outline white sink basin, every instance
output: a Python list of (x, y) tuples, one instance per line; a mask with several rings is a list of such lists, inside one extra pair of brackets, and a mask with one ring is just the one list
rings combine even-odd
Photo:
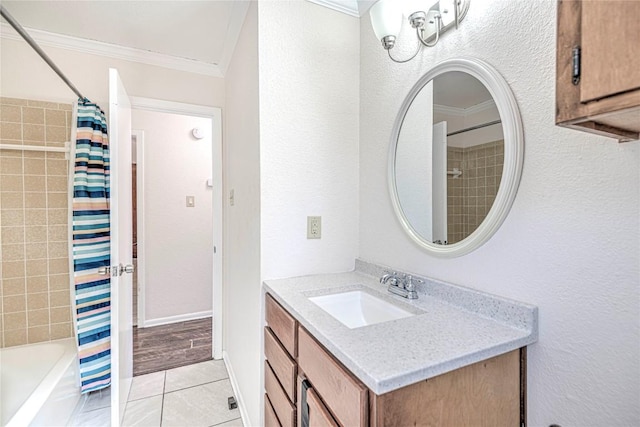
[(308, 298), (314, 303), (349, 328), (355, 328), (413, 316), (414, 314), (386, 301), (359, 290)]

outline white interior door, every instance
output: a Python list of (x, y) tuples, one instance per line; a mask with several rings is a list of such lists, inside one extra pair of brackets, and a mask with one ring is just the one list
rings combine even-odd
[(447, 243), (447, 163), (447, 122), (443, 121), (433, 125), (432, 155), (433, 165), (433, 190), (432, 195), (433, 217), (433, 241), (443, 244)]
[(132, 252), (132, 184), (131, 161), (131, 103), (116, 69), (109, 69), (109, 126), (111, 194), (110, 216), (111, 224), (111, 360), (112, 375), (111, 398), (111, 426), (120, 426), (122, 421), (133, 375), (133, 355), (132, 294), (133, 265)]

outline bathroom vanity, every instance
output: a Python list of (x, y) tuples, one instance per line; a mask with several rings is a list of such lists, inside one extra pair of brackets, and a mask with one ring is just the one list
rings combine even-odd
[[(265, 281), (264, 376), (265, 383), (264, 414), (265, 426), (367, 426), (422, 425), (452, 426), (467, 425), (526, 425), (526, 345), (537, 341), (537, 308), (458, 286), (423, 278), (417, 286), (418, 299), (410, 300), (391, 294), (378, 282), (383, 268), (359, 261), (355, 272)], [(361, 323), (352, 325), (354, 313)]]

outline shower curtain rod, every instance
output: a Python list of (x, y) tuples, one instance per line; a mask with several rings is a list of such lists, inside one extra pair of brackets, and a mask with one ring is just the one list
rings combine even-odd
[(24, 29), (2, 5), (0, 5), (0, 14), (19, 34), (39, 55), (67, 85), (80, 99), (86, 99), (80, 92), (63, 73), (57, 66)]
[(482, 128), (501, 123), (501, 120), (497, 120), (483, 124), (478, 125), (467, 128), (452, 132), (447, 134), (447, 136), (451, 136), (459, 134), (478, 129)]

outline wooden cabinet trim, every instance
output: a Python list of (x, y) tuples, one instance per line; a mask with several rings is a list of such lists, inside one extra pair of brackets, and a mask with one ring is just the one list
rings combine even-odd
[(265, 299), (266, 322), (274, 333), (283, 346), (293, 358), (297, 358), (297, 321), (277, 302), (273, 298), (270, 294), (266, 294)]
[(298, 339), (299, 344), (298, 355), (299, 368), (303, 371), (334, 417), (341, 425), (353, 427), (360, 426), (368, 426), (368, 388), (358, 380), (329, 353), (307, 332), (299, 326)]
[(291, 402), (296, 402), (296, 394), (295, 392), (296, 386), (297, 366), (295, 362), (289, 355), (285, 349), (277, 339), (269, 327), (265, 327), (264, 332), (264, 346), (265, 356)]
[(266, 393), (280, 422), (283, 427), (295, 427), (296, 425), (295, 407), (289, 400), (286, 394), (282, 388), (268, 362), (266, 360), (264, 369), (265, 373), (265, 385)]
[(524, 347), (519, 350), (520, 362), (520, 427), (527, 427), (527, 347)]

